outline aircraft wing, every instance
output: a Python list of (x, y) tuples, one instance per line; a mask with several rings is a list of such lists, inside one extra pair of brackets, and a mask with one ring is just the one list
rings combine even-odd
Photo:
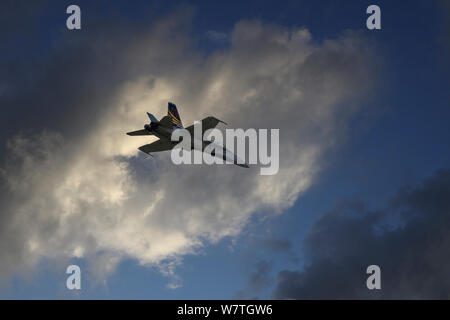
[(143, 152), (148, 154), (154, 152), (159, 152), (169, 150), (171, 150), (174, 146), (171, 142), (167, 141), (160, 140), (153, 142), (154, 143), (144, 145), (138, 148), (140, 150)]
[[(218, 123), (222, 123), (226, 124), (226, 123), (214, 117), (210, 116), (201, 120), (202, 126), (202, 137), (206, 130), (211, 129), (216, 127)], [(186, 128), (186, 130), (188, 130), (193, 138), (194, 134), (194, 125), (192, 125)]]
[(132, 131), (134, 132), (128, 132), (127, 135), (132, 136), (137, 136), (148, 135), (152, 135), (152, 132), (151, 134), (148, 130), (144, 129), (141, 129), (143, 130)]

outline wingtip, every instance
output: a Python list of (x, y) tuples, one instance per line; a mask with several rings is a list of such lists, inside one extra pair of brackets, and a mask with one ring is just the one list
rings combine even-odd
[(219, 122), (224, 124), (227, 125), (229, 124), (227, 123), (226, 122), (216, 118), (218, 122), (219, 120)]
[(145, 151), (144, 152), (144, 148), (141, 146), (142, 147), (138, 147), (138, 151), (139, 150), (147, 155), (151, 156), (153, 159), (154, 157), (152, 154), (148, 153)]

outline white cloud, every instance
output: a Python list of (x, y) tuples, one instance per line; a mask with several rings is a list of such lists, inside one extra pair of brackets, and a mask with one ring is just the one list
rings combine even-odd
[[(363, 40), (353, 34), (316, 44), (308, 30), (264, 24), (259, 21), (240, 21), (231, 33), (231, 48), (204, 57), (196, 52), (181, 54), (190, 40), (181, 35), (182, 41), (166, 43), (164, 33), (171, 32), (166, 27), (175, 23), (166, 18), (125, 51), (119, 62), (130, 70), (146, 70), (122, 85), (112, 105), (102, 106), (105, 111), (83, 138), (75, 139), (55, 133), (46, 132), (30, 136), (15, 136), (8, 143), (8, 160), (2, 170), (9, 198), (3, 200), (10, 217), (3, 222), (3, 241), (10, 241), (14, 245), (0, 247), (3, 274), (10, 273), (18, 263), (25, 269), (32, 268), (42, 259), (67, 259), (72, 256), (87, 258), (98, 275), (109, 275), (123, 258), (132, 258), (144, 265), (155, 266), (174, 279), (170, 287), (180, 286), (173, 270), (183, 255), (196, 252), (202, 246), (239, 234), (254, 212), (279, 213), (290, 206), (313, 182), (325, 151), (337, 143), (349, 116), (356, 112), (358, 100), (373, 86), (369, 53)], [(139, 157), (137, 147), (148, 142), (153, 138), (125, 136), (125, 132), (141, 128), (147, 120), (144, 112), (149, 111), (160, 117), (165, 114), (168, 100), (177, 103), (184, 125), (212, 114), (234, 127), (280, 128), (280, 172), (274, 176), (260, 176), (257, 168), (245, 169), (235, 166), (173, 166), (168, 152), (149, 160)]]

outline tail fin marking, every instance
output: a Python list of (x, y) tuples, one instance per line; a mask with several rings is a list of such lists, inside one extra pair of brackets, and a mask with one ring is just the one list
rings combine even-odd
[(182, 122), (178, 112), (177, 109), (176, 105), (170, 102), (168, 104), (168, 115), (170, 118), (174, 126), (181, 128), (183, 128)]

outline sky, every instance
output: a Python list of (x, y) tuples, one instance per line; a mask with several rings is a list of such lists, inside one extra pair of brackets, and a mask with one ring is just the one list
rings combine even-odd
[[(450, 4), (446, 1), (226, 1), (2, 1), (0, 13), (0, 183), (0, 299), (448, 299), (450, 291), (448, 274), (450, 239), (447, 231), (450, 226), (449, 74), (450, 70)], [(260, 176), (257, 166), (246, 169), (235, 166), (173, 165), (167, 151), (149, 159), (136, 148), (155, 138), (125, 136), (126, 132), (143, 128), (149, 111), (159, 118), (166, 114), (168, 100), (177, 104), (184, 126), (213, 114), (233, 128), (280, 128), (280, 171), (274, 176)], [(81, 7), (81, 30), (66, 29), (66, 8), (73, 3)], [(75, 264), (81, 267), (81, 290), (66, 289), (66, 267)], [(381, 30), (366, 29), (367, 7), (375, 3), (381, 8)], [(382, 290), (367, 290), (367, 266), (380, 265)]]

